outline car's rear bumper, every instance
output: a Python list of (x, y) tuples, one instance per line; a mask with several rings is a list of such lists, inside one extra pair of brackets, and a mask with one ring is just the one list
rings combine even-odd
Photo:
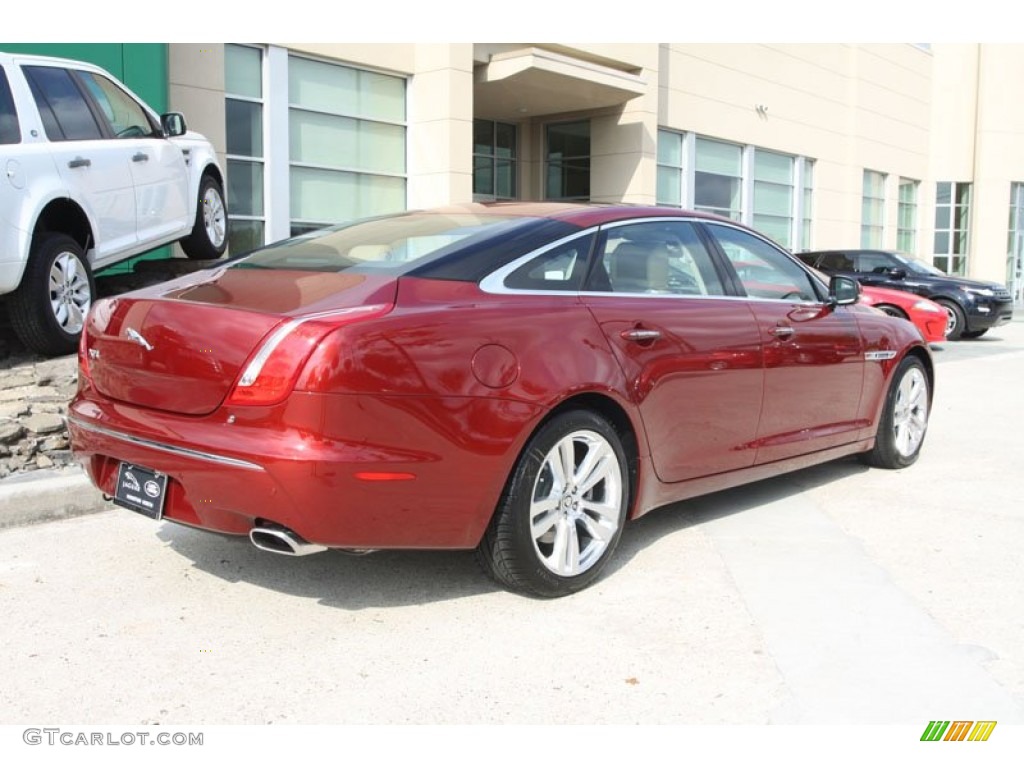
[(118, 468), (123, 460), (168, 476), (164, 519), (226, 534), (244, 535), (257, 525), (270, 523), (286, 527), (309, 542), (335, 548), (472, 548), (479, 542), (520, 447), (519, 440), (539, 414), (536, 408), (511, 401), (458, 398), (387, 398), (355, 395), (331, 396), (295, 393), (283, 405), (265, 409), (221, 409), (205, 418), (178, 416), (81, 395), (71, 405), (69, 421), (73, 450), (100, 491), (113, 496)]

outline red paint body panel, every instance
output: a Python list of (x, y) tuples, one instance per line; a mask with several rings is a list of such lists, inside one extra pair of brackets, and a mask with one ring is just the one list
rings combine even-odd
[(946, 314), (944, 308), (924, 297), (907, 292), (875, 287), (862, 286), (861, 303), (871, 306), (888, 305), (895, 307), (902, 311), (907, 317), (921, 332), (924, 339), (929, 343), (942, 343), (946, 338)]

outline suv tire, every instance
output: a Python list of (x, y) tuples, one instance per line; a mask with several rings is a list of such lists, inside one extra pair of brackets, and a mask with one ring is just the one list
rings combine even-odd
[(70, 354), (76, 350), (86, 317), (95, 293), (95, 285), (88, 261), (81, 246), (68, 235), (54, 233), (40, 233), (35, 238), (27, 265), (18, 289), (11, 295), (8, 303), (11, 322), (17, 336), (31, 351), (50, 356)]
[(210, 174), (204, 174), (200, 183), (195, 222), (191, 234), (179, 242), (188, 258), (199, 260), (212, 260), (224, 255), (227, 243), (227, 216), (222, 187), (218, 181)]

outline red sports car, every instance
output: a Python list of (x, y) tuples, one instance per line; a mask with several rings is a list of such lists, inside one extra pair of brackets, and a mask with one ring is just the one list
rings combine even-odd
[(929, 351), (914, 327), (857, 304), (859, 286), (840, 276), (827, 285), (789, 254), (748, 228), (716, 217), (673, 209), (555, 204), (501, 204), (457, 207), (358, 221), (272, 245), (210, 270), (95, 303), (81, 342), (79, 391), (69, 413), (73, 447), (95, 484), (118, 503), (142, 514), (222, 533), (247, 535), (261, 549), (295, 555), (331, 548), (475, 548), (488, 574), (512, 589), (544, 597), (571, 593), (594, 581), (612, 555), (626, 520), (668, 503), (852, 454), (883, 467), (906, 467), (917, 459), (925, 434), (935, 373)]
[(931, 300), (908, 292), (876, 287), (862, 286), (861, 303), (873, 306), (889, 315), (910, 320), (921, 332), (928, 343), (941, 343), (946, 340), (947, 324), (947, 312), (945, 308)]

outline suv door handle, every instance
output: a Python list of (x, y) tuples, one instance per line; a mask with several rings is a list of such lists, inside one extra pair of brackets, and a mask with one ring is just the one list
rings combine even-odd
[(132, 157), (132, 162), (141, 162), (148, 161), (149, 158), (147, 153), (141, 152), (136, 152)]
[(776, 326), (768, 330), (770, 335), (772, 335), (782, 340), (787, 339), (795, 333), (795, 329), (789, 326)]
[(661, 334), (659, 331), (651, 329), (634, 328), (621, 332), (620, 337), (626, 340), (638, 342), (651, 342), (660, 338)]
[(91, 160), (80, 156), (77, 156), (67, 164), (69, 168), (87, 167), (91, 166)]

